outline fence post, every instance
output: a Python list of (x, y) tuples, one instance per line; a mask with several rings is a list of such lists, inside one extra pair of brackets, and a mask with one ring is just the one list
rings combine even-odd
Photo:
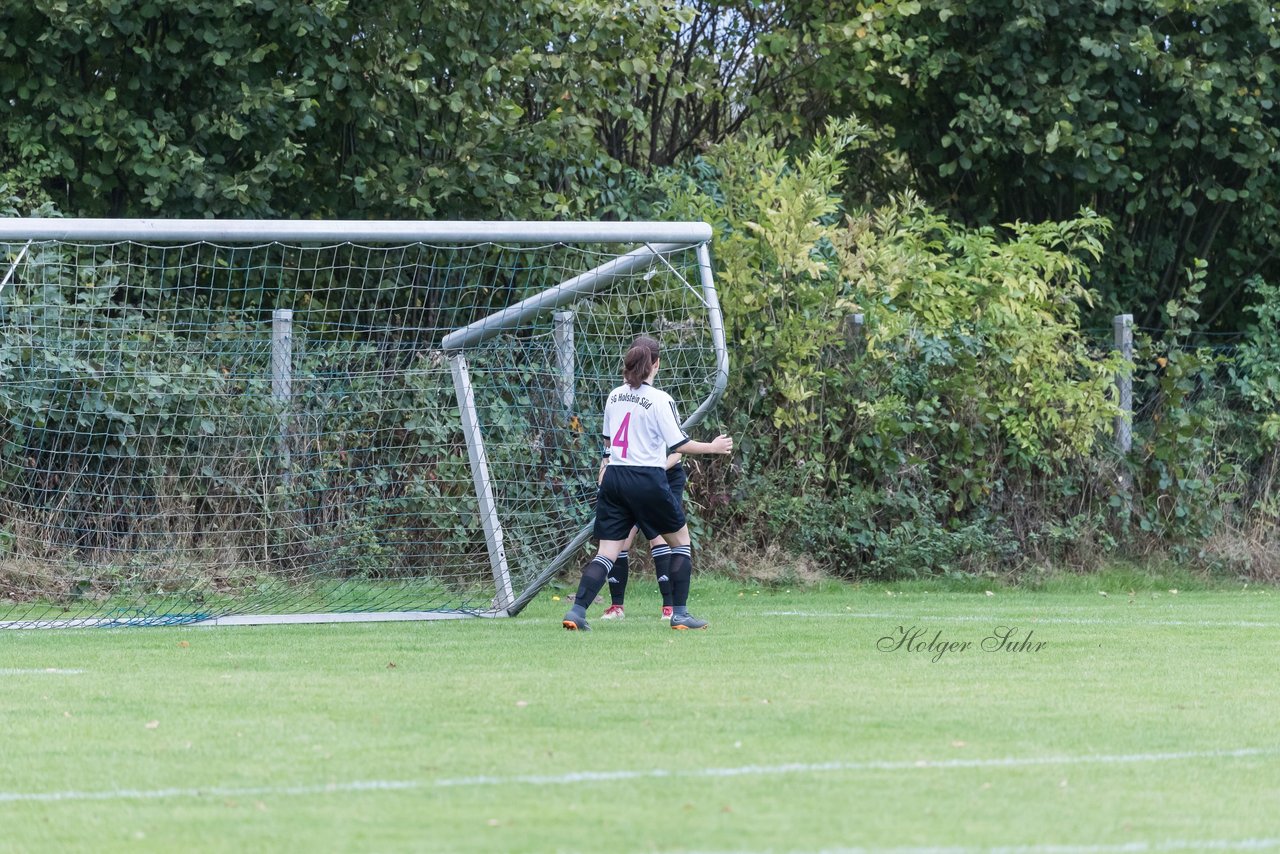
[(1133, 399), (1132, 394), (1133, 370), (1133, 314), (1114, 315), (1113, 324), (1115, 347), (1124, 362), (1116, 375), (1117, 400), (1120, 411), (1115, 420), (1115, 447), (1119, 455), (1119, 483), (1125, 514), (1131, 517), (1134, 511), (1133, 502), (1133, 481), (1127, 465), (1127, 459), (1132, 446)]
[(278, 308), (273, 311), (271, 347), (272, 396), (277, 415), (277, 439), (280, 458), (286, 484), (289, 480), (290, 467), (289, 416), (291, 408), (292, 386), (292, 354), (293, 346), (292, 323), (293, 313), (291, 309)]
[(1117, 401), (1121, 412), (1116, 416), (1114, 430), (1115, 436), (1114, 443), (1117, 450), (1122, 454), (1127, 454), (1132, 448), (1132, 426), (1133, 408), (1132, 391), (1133, 369), (1133, 314), (1120, 314), (1113, 317), (1114, 338), (1115, 348), (1125, 363), (1116, 375)]
[(557, 365), (556, 384), (558, 396), (567, 410), (572, 412), (575, 398), (575, 356), (574, 331), (575, 313), (571, 310), (553, 312), (554, 326), (553, 335)]
[(864, 350), (865, 338), (865, 314), (857, 312), (845, 316), (841, 324), (841, 331), (843, 335), (845, 344), (852, 352), (860, 354)]

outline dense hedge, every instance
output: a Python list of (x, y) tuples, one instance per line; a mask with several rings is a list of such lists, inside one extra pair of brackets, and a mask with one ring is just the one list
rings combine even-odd
[[(907, 194), (873, 210), (850, 210), (841, 203), (844, 153), (867, 135), (859, 127), (834, 124), (807, 155), (789, 159), (762, 138), (716, 146), (689, 175), (667, 175), (665, 203), (672, 215), (704, 217), (716, 225), (714, 256), (736, 364), (722, 418), (738, 439), (738, 467), (707, 467), (692, 489), (717, 527), (760, 547), (781, 545), (840, 575), (890, 578), (940, 573), (1014, 573), (1047, 563), (1093, 566), (1103, 555), (1160, 553), (1233, 572), (1276, 576), (1275, 526), (1280, 500), (1275, 481), (1280, 416), (1280, 290), (1256, 278), (1250, 285), (1258, 321), (1236, 352), (1226, 355), (1191, 344), (1205, 273), (1203, 261), (1186, 273), (1180, 297), (1165, 307), (1174, 324), (1162, 337), (1141, 336), (1132, 369), (1121, 363), (1106, 338), (1082, 330), (1082, 310), (1095, 298), (1087, 284), (1110, 225), (1089, 210), (1067, 221), (966, 229)], [(1137, 412), (1133, 451), (1122, 457), (1109, 441), (1117, 411), (1114, 376), (1133, 372)]]
[[(1245, 283), (1254, 323), (1230, 353), (1195, 345), (1207, 271), (1203, 261), (1184, 271), (1177, 297), (1161, 308), (1170, 325), (1163, 334), (1140, 334), (1134, 364), (1134, 451), (1121, 457), (1108, 441), (1117, 412), (1111, 381), (1129, 368), (1117, 361), (1106, 337), (1083, 330), (1091, 270), (1105, 246), (1111, 225), (1090, 210), (1061, 222), (965, 228), (908, 193), (876, 206), (854, 207), (843, 198), (846, 164), (874, 135), (854, 123), (833, 123), (807, 152), (789, 156), (767, 139), (750, 136), (708, 149), (685, 169), (660, 173), (647, 186), (635, 209), (670, 218), (703, 218), (716, 230), (712, 251), (731, 348), (731, 382), (718, 417), (739, 442), (734, 465), (698, 464), (689, 494), (702, 540), (802, 556), (836, 575), (893, 577), (1018, 572), (1046, 563), (1092, 566), (1105, 555), (1167, 554), (1190, 563), (1251, 576), (1276, 576), (1277, 443), (1280, 440), (1280, 289), (1257, 276)], [(404, 373), (405, 380), (366, 389), (341, 378), (366, 358), (430, 359), (432, 337), (397, 344), (323, 335), (312, 344), (319, 368), (298, 399), (307, 438), (291, 488), (283, 496), (256, 474), (274, 465), (277, 412), (270, 406), (266, 345), (260, 329), (284, 278), (273, 289), (228, 288), (238, 302), (204, 319), (211, 334), (245, 342), (240, 364), (219, 371), (191, 361), (190, 341), (165, 317), (162, 290), (122, 296), (110, 287), (48, 286), (56, 291), (27, 306), (6, 297), (0, 378), (43, 377), (20, 394), (5, 393), (2, 502), (65, 514), (57, 523), (76, 547), (127, 549), (140, 520), (122, 516), (126, 498), (161, 532), (169, 517), (249, 520), (220, 549), (257, 549), (284, 563), (338, 555), (354, 571), (380, 571), (396, 538), (379, 529), (379, 520), (407, 519), (444, 548), (476, 539), (474, 530), (437, 530), (430, 507), (472, 500), (460, 436), (430, 418), (383, 425), (389, 411), (452, 405), (447, 372), (435, 365)], [(321, 328), (374, 311), (417, 313), (408, 328), (455, 326), (513, 293), (491, 286), (458, 291), (462, 304), (403, 298), (413, 284), (389, 281), (365, 305), (350, 305), (324, 288), (305, 294)], [(492, 398), (485, 418), (547, 450), (526, 482), (552, 482), (551, 501), (582, 492), (575, 448), (540, 445), (537, 401)], [(24, 534), (12, 520), (45, 525), (54, 515), (6, 513), (0, 547)], [(622, 336), (639, 330), (619, 310), (600, 310), (599, 330)], [(117, 371), (157, 380), (113, 386), (100, 362), (108, 357)], [(409, 472), (404, 487), (388, 491), (376, 472), (390, 468)], [(522, 507), (531, 526), (552, 509), (531, 499)], [(102, 312), (102, 301), (122, 299), (147, 311)], [(300, 530), (342, 529), (340, 540), (294, 536)], [(583, 352), (608, 375), (615, 353)], [(360, 445), (359, 437), (383, 430), (396, 441)], [(86, 504), (63, 505), (70, 477)], [(205, 459), (230, 461), (226, 470), (208, 470)]]

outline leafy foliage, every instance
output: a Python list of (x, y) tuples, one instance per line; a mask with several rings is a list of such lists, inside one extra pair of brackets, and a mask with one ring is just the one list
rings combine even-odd
[(1043, 534), (1056, 512), (1037, 505), (1031, 531), (1015, 532), (1027, 491), (1064, 494), (1089, 488), (1072, 474), (1117, 413), (1109, 391), (1118, 362), (1091, 349), (1079, 329), (1080, 303), (1091, 298), (1082, 281), (1100, 250), (1107, 223), (1088, 212), (1069, 222), (965, 229), (910, 196), (870, 212), (842, 218), (838, 199), (845, 151), (868, 137), (866, 130), (847, 123), (831, 125), (809, 153), (791, 161), (760, 138), (716, 146), (700, 164), (698, 181), (667, 180), (672, 212), (711, 217), (716, 229), (716, 258), (729, 338), (749, 360), (735, 365), (728, 408), (731, 429), (742, 437), (742, 481), (710, 486), (743, 497), (726, 511), (766, 540), (782, 537), (835, 565), (868, 567), (877, 574), (958, 570), (984, 560), (1005, 560)]
[(659, 35), (689, 18), (665, 2), (614, 4), (537, 0), (514, 7), (457, 0), (430, 4), (385, 0), (356, 4), (335, 0), (272, 0), (250, 4), (208, 0), (140, 4), (111, 0), (38, 0), (12, 6), (0, 16), (0, 167), (18, 170), (52, 194), (63, 210), (83, 215), (258, 216), (525, 216), (581, 212), (623, 171), (598, 141), (601, 122), (636, 119), (628, 87), (635, 72), (658, 68)]
[[(426, 329), (374, 329), (352, 321), (369, 315), (366, 304), (353, 300), (342, 317), (315, 276), (314, 299), (298, 301), (292, 397), (287, 412), (273, 396), (271, 343), (262, 308), (282, 295), (240, 283), (213, 299), (198, 287), (164, 288), (164, 271), (131, 274), (127, 283), (117, 263), (71, 264), (60, 246), (36, 247), (23, 269), (21, 286), (7, 290), (0, 318), (0, 555), (50, 566), (122, 566), (119, 576), (94, 578), (97, 588), (152, 590), (177, 585), (221, 591), (258, 581), (253, 568), (268, 567), (275, 576), (436, 578), (444, 586), (475, 582), (480, 517), (448, 363)], [(515, 484), (503, 497), (524, 517), (509, 522), (585, 516), (591, 508), (569, 473), (598, 461), (596, 441), (547, 423), (563, 419), (550, 375), (529, 379), (528, 348), (504, 338), (487, 350), (497, 363), (474, 362), (485, 374), (482, 420), (497, 440), (488, 448), (491, 471)], [(83, 593), (71, 574), (39, 589), (17, 588), (15, 595)], [(468, 294), (439, 280), (432, 287), (462, 298)], [(440, 295), (419, 287), (412, 294), (434, 304)], [(302, 268), (306, 256), (274, 259)], [(141, 266), (147, 251), (138, 247), (130, 259)], [(462, 300), (458, 313), (484, 308)], [(582, 370), (602, 370), (584, 358)], [(615, 304), (609, 316), (626, 318)], [(546, 487), (554, 474), (566, 481)]]
[(820, 390), (834, 366), (820, 358), (841, 336), (842, 323), (854, 304), (835, 262), (834, 249), (839, 201), (836, 192), (845, 167), (840, 156), (867, 132), (853, 123), (833, 123), (807, 156), (794, 165), (764, 138), (754, 137), (716, 147), (693, 166), (694, 177), (671, 171), (662, 176), (668, 215), (696, 217), (713, 223), (717, 279), (731, 349), (748, 357), (733, 366), (730, 394), (743, 405), (745, 418), (765, 417), (779, 426), (813, 423), (819, 418)]
[(1248, 338), (1241, 348), (1236, 360), (1233, 375), (1240, 393), (1254, 412), (1261, 416), (1260, 439), (1274, 447), (1280, 443), (1280, 288), (1260, 278), (1250, 280), (1251, 304), (1248, 309), (1258, 320), (1250, 326)]
[(1220, 3), (1213, 0), (1063, 0), (1047, 2), (877, 0), (854, 5), (791, 3), (791, 21), (806, 34), (805, 53), (817, 57), (807, 77), (814, 100), (801, 112), (815, 115), (852, 113), (893, 130), (895, 145), (909, 156), (920, 193), (967, 223), (1063, 220), (1085, 205), (1112, 221), (1114, 228), (1094, 280), (1107, 308), (1140, 312), (1140, 326), (1164, 321), (1158, 309), (1180, 291), (1182, 271), (1200, 257), (1209, 263), (1202, 322), (1242, 323), (1240, 296), (1250, 276), (1277, 277), (1269, 236), (1279, 224), (1280, 78), (1275, 72), (1280, 30), (1270, 3)]
[(1229, 422), (1224, 385), (1217, 382), (1217, 369), (1224, 360), (1210, 348), (1191, 344), (1191, 334), (1205, 286), (1205, 264), (1201, 260), (1185, 274), (1184, 291), (1165, 307), (1173, 323), (1164, 339), (1141, 341), (1135, 360), (1149, 367), (1136, 385), (1147, 412), (1135, 431), (1139, 464), (1135, 466), (1135, 488), (1139, 494), (1138, 521), (1140, 529), (1172, 544), (1205, 538), (1223, 522), (1224, 499), (1236, 498), (1238, 468), (1233, 461), (1233, 450), (1225, 435)]

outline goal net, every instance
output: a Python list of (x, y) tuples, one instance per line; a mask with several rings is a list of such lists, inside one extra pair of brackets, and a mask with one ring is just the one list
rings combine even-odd
[(637, 334), (653, 334), (663, 345), (663, 383), (692, 427), (723, 391), (728, 365), (707, 247), (711, 229), (700, 223), (419, 223), (10, 219), (0, 225), (0, 627), (262, 622), (277, 620), (442, 618), (515, 614), (584, 545), (593, 518), (603, 396), (620, 381), (622, 353)]

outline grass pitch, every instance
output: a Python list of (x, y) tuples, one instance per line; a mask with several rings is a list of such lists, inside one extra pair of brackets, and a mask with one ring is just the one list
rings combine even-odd
[(0, 851), (154, 850), (535, 851), (1188, 851), (1280, 848), (1280, 679), (1280, 593), (1271, 589), (1178, 590), (1114, 576), (1032, 592), (999, 588), (966, 592), (875, 586), (766, 590), (698, 580), (693, 611), (713, 621), (708, 632), (672, 632), (658, 621), (656, 595), (638, 579), (625, 622), (604, 624), (593, 606), (593, 633), (568, 633), (558, 626), (565, 604), (545, 593), (517, 619), (429, 623), (0, 632), (0, 730), (4, 737), (0, 809)]

